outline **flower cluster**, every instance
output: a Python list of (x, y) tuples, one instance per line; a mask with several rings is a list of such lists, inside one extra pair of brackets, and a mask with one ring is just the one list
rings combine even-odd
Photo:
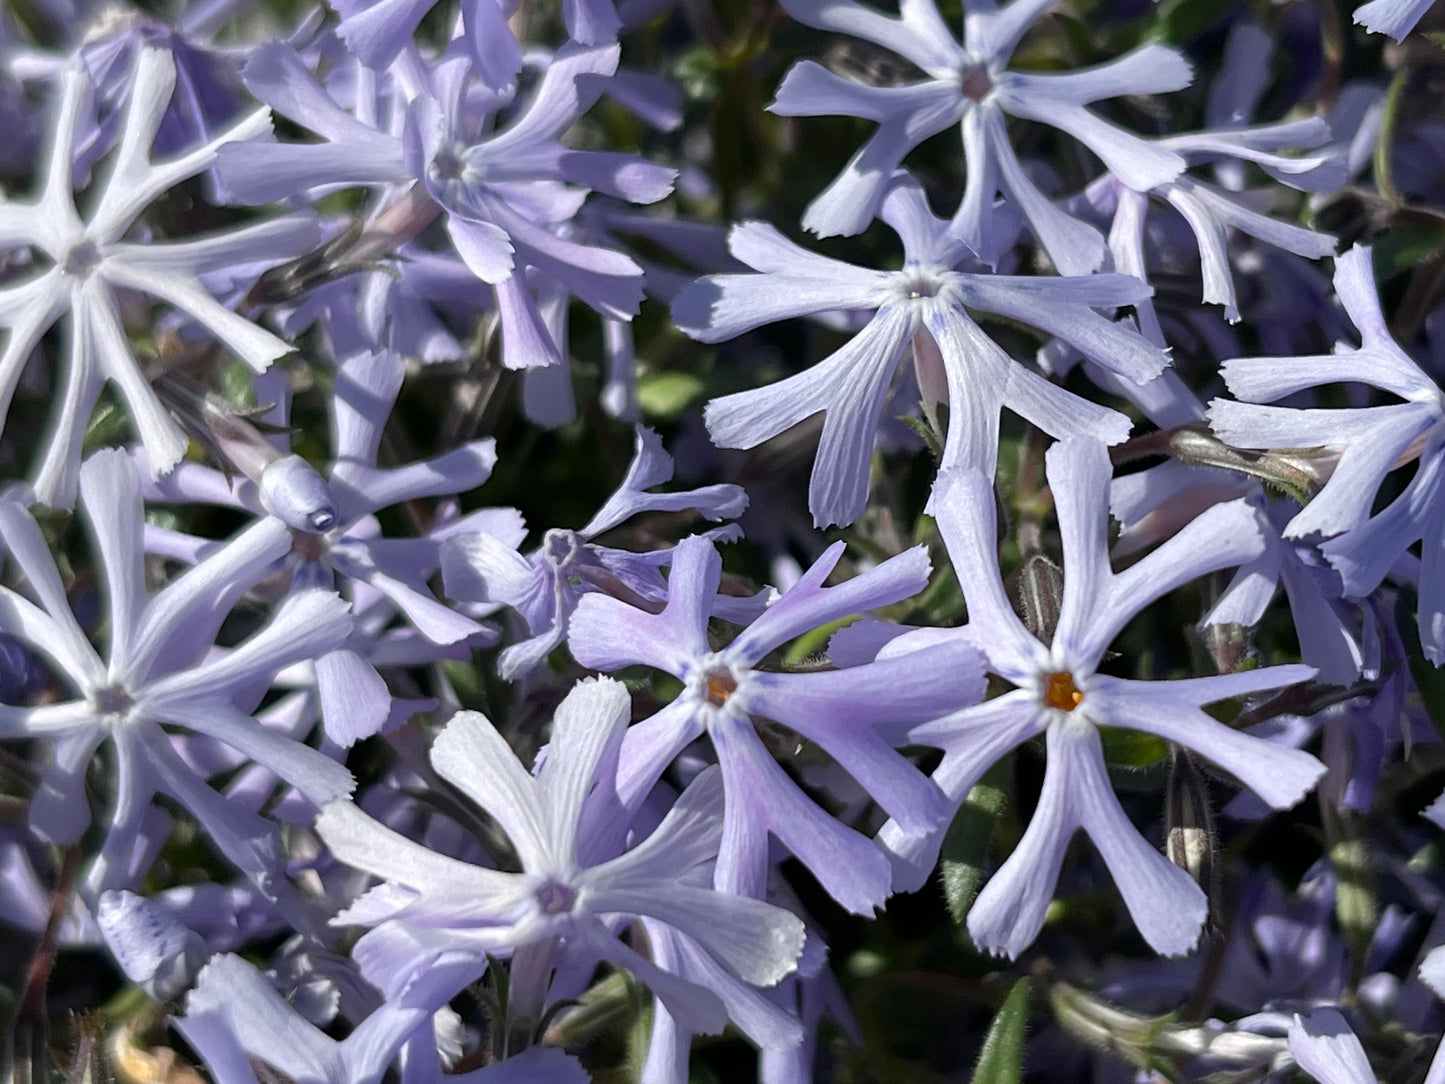
[(223, 1084), (731, 1079), (752, 1072), (765, 1083), (939, 1077), (999, 1080), (1443, 1080), (1445, 759), (1445, 182), (1429, 98), (1441, 69), (1425, 3), (1371, 0), (1346, 23), (1322, 8), (1040, 0), (785, 0), (744, 5), (641, 0), (334, 0), (308, 11), (219, 0), (175, 4), (168, 21), (126, 5), (35, 0), (0, 15), (0, 322), (0, 900), (5, 1079), (213, 1079)]

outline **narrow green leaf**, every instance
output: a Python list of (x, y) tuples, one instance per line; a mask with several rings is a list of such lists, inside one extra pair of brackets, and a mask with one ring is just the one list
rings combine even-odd
[(1010, 991), (989, 1029), (972, 1080), (972, 1084), (1018, 1084), (1022, 1077), (1024, 1040), (1028, 1021), (1030, 982), (1026, 977), (1019, 980)]
[(940, 874), (946, 900), (953, 920), (961, 925), (980, 887), (983, 866), (1005, 799), (1003, 768), (996, 764), (970, 792), (950, 825), (941, 849)]
[(253, 407), (257, 406), (254, 388), (255, 373), (247, 363), (235, 358), (221, 368), (220, 391), (221, 395), (232, 403), (245, 407)]
[(1429, 222), (1403, 222), (1396, 219), (1388, 230), (1375, 239), (1372, 246), (1372, 265), (1379, 281), (1385, 282), (1402, 273), (1413, 271), (1445, 249), (1445, 223)]
[(638, 401), (643, 411), (648, 415), (664, 419), (676, 416), (693, 403), (704, 391), (703, 381), (691, 374), (672, 371), (649, 373), (641, 378), (638, 385)]
[(120, 438), (125, 431), (128, 424), (128, 415), (116, 402), (104, 397), (97, 405), (87, 425), (83, 438), (83, 451), (87, 453), (94, 449), (106, 446)]
[(1183, 44), (1214, 24), (1232, 9), (1232, 0), (1163, 0), (1156, 9), (1155, 32), (1160, 39), (1173, 44)]
[(1379, 906), (1375, 896), (1374, 880), (1369, 845), (1358, 817), (1346, 810), (1326, 811), (1324, 824), (1329, 845), (1329, 858), (1336, 876), (1335, 915), (1343, 933), (1354, 949), (1355, 973), (1363, 964), (1363, 956), (1379, 924)]
[(1144, 732), (1110, 727), (1099, 727), (1100, 736), (1106, 762), (1120, 767), (1142, 768), (1159, 762), (1167, 757), (1169, 752), (1167, 742), (1155, 736)]
[(905, 414), (896, 417), (923, 440), (929, 451), (935, 459), (942, 459), (943, 442), (933, 425), (924, 418)]

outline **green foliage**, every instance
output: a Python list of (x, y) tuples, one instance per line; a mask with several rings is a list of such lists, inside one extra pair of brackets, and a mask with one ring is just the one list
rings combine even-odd
[(1030, 982), (1026, 977), (1015, 983), (989, 1029), (972, 1080), (972, 1084), (1018, 1084), (1022, 1077), (1024, 1041), (1028, 1024)]
[(705, 391), (704, 381), (695, 374), (676, 371), (664, 371), (645, 374), (639, 378), (637, 392), (639, 405), (646, 416), (653, 419), (671, 420), (699, 401)]
[(1004, 768), (996, 763), (969, 793), (949, 827), (940, 852), (940, 874), (949, 912), (956, 923), (962, 923), (981, 885), (982, 867), (1005, 803)]

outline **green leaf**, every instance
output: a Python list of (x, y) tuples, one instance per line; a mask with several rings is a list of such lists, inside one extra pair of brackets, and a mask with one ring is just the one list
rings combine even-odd
[(1106, 762), (1117, 766), (1139, 768), (1155, 764), (1167, 757), (1169, 752), (1167, 742), (1153, 735), (1138, 731), (1108, 727), (1100, 727), (1099, 732)]
[(1388, 230), (1374, 240), (1371, 251), (1373, 268), (1379, 281), (1385, 282), (1404, 272), (1412, 271), (1445, 248), (1445, 223), (1423, 222), (1403, 222), (1396, 220)]
[(120, 438), (124, 432), (128, 423), (127, 414), (117, 403), (104, 397), (97, 405), (87, 425), (83, 438), (83, 450), (87, 452), (107, 445)]
[(482, 710), (486, 705), (486, 692), (482, 681), (480, 669), (473, 658), (442, 660), (441, 667), (451, 684), (461, 706), (475, 710)]
[(910, 428), (925, 444), (935, 459), (942, 459), (943, 442), (939, 434), (925, 418), (905, 414), (898, 416), (898, 420)]
[(1167, 43), (1183, 44), (1217, 22), (1234, 7), (1233, 0), (1163, 0), (1156, 10), (1155, 33)]
[(1353, 947), (1356, 967), (1362, 966), (1364, 952), (1369, 945), (1379, 923), (1379, 907), (1375, 894), (1370, 848), (1358, 816), (1344, 810), (1332, 811), (1326, 809), (1323, 820), (1329, 845), (1328, 856), (1336, 876), (1335, 915), (1342, 932)]
[(1014, 985), (996, 1016), (985, 1039), (978, 1063), (972, 1078), (972, 1084), (1018, 1084), (1022, 1076), (1023, 1050), (1028, 1018), (1030, 982), (1025, 977)]
[(665, 419), (675, 417), (692, 404), (704, 392), (704, 384), (699, 378), (691, 374), (673, 371), (666, 371), (647, 374), (638, 381), (638, 401), (643, 411), (648, 415)]
[(969, 793), (949, 827), (941, 849), (940, 874), (947, 904), (955, 922), (961, 924), (980, 887), (983, 864), (1006, 798), (1003, 783), (1004, 771), (997, 763)]
[(254, 371), (245, 361), (234, 359), (221, 368), (220, 391), (221, 395), (232, 403), (242, 407), (257, 407), (254, 389)]
[(851, 614), (821, 625), (800, 635), (787, 646), (783, 654), (784, 664), (788, 666), (799, 666), (807, 662), (810, 656), (826, 650), (829, 640), (835, 632), (858, 619), (859, 614)]

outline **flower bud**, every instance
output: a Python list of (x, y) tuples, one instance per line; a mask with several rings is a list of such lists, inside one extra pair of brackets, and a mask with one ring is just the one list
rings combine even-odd
[(1021, 571), (1019, 590), (1023, 621), (1028, 630), (1045, 643), (1052, 642), (1062, 608), (1063, 588), (1063, 573), (1056, 564), (1041, 554), (1034, 553), (1027, 557)]
[(261, 500), (266, 510), (294, 529), (311, 533), (323, 533), (336, 526), (338, 519), (326, 482), (308, 462), (298, 455), (292, 454), (280, 458), (269, 464), (262, 471), (259, 486)]
[(1207, 785), (1188, 751), (1176, 746), (1172, 748), (1171, 766), (1167, 785), (1166, 816), (1166, 853), (1171, 862), (1185, 871), (1204, 890), (1209, 908), (1205, 923), (1205, 935), (1210, 936), (1221, 928), (1219, 870), (1217, 856), (1217, 838)]
[(198, 935), (180, 922), (164, 907), (149, 899), (124, 890), (103, 892), (97, 906), (97, 922), (106, 942), (123, 972), (153, 998), (162, 1002), (176, 999), (191, 986), (207, 955), (205, 944)]

